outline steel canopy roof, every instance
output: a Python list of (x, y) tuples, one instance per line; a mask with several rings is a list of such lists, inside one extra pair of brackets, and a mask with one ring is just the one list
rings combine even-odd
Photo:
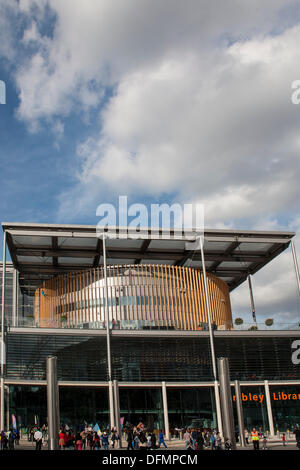
[[(20, 274), (20, 283), (24, 289), (32, 292), (43, 280), (48, 279), (58, 274), (97, 267), (103, 265), (103, 252), (102, 239), (97, 237), (96, 226), (86, 225), (69, 225), (26, 223), (13, 223), (3, 222), (2, 226), (7, 235), (7, 243), (13, 264)], [(254, 274), (288, 247), (295, 232), (227, 230), (204, 229), (204, 249), (206, 269), (225, 281), (231, 291), (244, 282), (249, 274)], [(158, 229), (155, 236), (151, 235), (151, 228), (141, 229), (137, 239), (130, 238), (136, 232), (129, 227), (112, 227), (103, 229), (109, 234), (106, 240), (107, 258), (107, 264), (165, 264), (181, 266), (187, 266), (202, 270), (201, 255), (200, 251), (187, 248), (186, 242), (195, 240), (197, 235), (196, 230), (191, 230), (183, 236), (180, 230), (172, 230)], [(112, 239), (112, 231), (116, 232)]]

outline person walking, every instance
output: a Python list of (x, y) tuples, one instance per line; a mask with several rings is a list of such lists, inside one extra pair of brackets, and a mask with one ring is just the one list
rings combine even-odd
[(159, 435), (158, 446), (160, 449), (160, 445), (163, 444), (166, 449), (167, 447), (167, 446), (164, 440), (164, 435), (162, 430), (160, 430)]
[(39, 451), (41, 450), (42, 446), (42, 437), (43, 439), (42, 433), (38, 427), (34, 434), (34, 439), (36, 443), (36, 450)]
[(284, 448), (286, 445), (286, 436), (284, 432), (282, 435), (282, 441)]
[(245, 439), (247, 446), (249, 443), (249, 434), (248, 429), (245, 429), (244, 433)]
[(251, 433), (252, 440), (253, 444), (253, 449), (255, 450), (259, 450), (259, 439), (260, 439), (258, 431), (254, 428), (253, 429)]

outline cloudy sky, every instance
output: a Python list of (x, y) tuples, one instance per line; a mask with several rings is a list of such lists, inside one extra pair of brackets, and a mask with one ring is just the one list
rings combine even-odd
[[(206, 227), (300, 231), (299, 187), (300, 171), (300, 106), (292, 103), (292, 82), (300, 79), (300, 0), (97, 0), (0, 0), (0, 79), (6, 83), (6, 105), (0, 105), (0, 219), (4, 221), (97, 223), (96, 208), (102, 202), (116, 203), (119, 195), (128, 195), (129, 201), (150, 203), (195, 202), (205, 204)], [(286, 251), (253, 278), (258, 319), (273, 318), (280, 322), (300, 322), (300, 305), (290, 251)], [(247, 286), (241, 286), (232, 295), (233, 314), (251, 320)], [(300, 235), (295, 243), (300, 254)]]

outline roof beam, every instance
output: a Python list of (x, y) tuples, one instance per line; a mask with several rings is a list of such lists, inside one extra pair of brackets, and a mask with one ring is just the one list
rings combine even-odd
[[(58, 237), (52, 237), (52, 246), (53, 252), (57, 252), (58, 250)], [(52, 263), (54, 268), (57, 268), (58, 266), (58, 256), (54, 255), (51, 256), (53, 256)]]
[(145, 254), (148, 249), (149, 246), (151, 242), (151, 239), (148, 239), (144, 240), (142, 245), (140, 251), (135, 257), (136, 258), (134, 264), (140, 264), (140, 263), (143, 258), (148, 259), (146, 258), (145, 258)]
[(101, 255), (103, 252), (103, 242), (101, 238), (98, 238), (96, 250), (97, 254), (96, 253), (96, 257), (94, 253), (94, 259), (93, 266), (94, 268), (98, 267)]

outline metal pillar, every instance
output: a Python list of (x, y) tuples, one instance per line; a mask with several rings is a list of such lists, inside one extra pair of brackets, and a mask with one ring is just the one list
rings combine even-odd
[(270, 392), (268, 379), (264, 381), (265, 388), (265, 392), (267, 408), (268, 418), (269, 423), (270, 433), (271, 436), (275, 436), (275, 434), (273, 418), (272, 410)]
[(228, 358), (222, 357), (218, 359), (218, 366), (220, 386), (222, 416), (224, 439), (229, 438), (231, 441), (234, 450), (236, 447), (235, 433), (234, 424), (234, 420), (232, 400), (230, 383), (229, 368)]
[(299, 295), (300, 297), (300, 279), (299, 268), (297, 259), (295, 246), (293, 241), (291, 241), (291, 246), (293, 259), (295, 271), (296, 276), (297, 284)]
[(15, 268), (13, 271), (13, 287), (12, 306), (12, 326), (15, 327), (17, 326), (17, 271)]
[(122, 436), (120, 422), (120, 409), (119, 394), (119, 390), (118, 381), (116, 380), (113, 381), (114, 389), (114, 400), (115, 420), (115, 426), (117, 430), (117, 432), (120, 438), (119, 443), (119, 448), (122, 448)]
[(103, 232), (103, 254), (104, 276), (105, 298), (104, 306), (105, 314), (106, 329), (107, 347), (107, 356), (108, 374), (109, 396), (110, 421), (110, 428), (115, 427), (114, 406), (114, 398), (112, 378), (111, 352), (110, 336), (109, 319), (108, 296), (107, 273), (106, 250), (105, 238), (106, 234)]
[(46, 360), (46, 366), (47, 388), (47, 400), (48, 422), (48, 450), (56, 450), (59, 448), (58, 443), (59, 426), (60, 422), (59, 407), (59, 393), (57, 377), (57, 358), (54, 356), (49, 356)]
[(213, 373), (215, 385), (215, 393), (216, 407), (218, 426), (218, 430), (222, 436), (223, 429), (221, 409), (220, 404), (219, 387), (218, 386), (217, 375), (216, 358), (214, 344), (214, 339), (211, 321), (211, 314), (209, 297), (208, 290), (206, 271), (205, 259), (204, 254), (204, 241), (202, 236), (200, 236), (200, 245), (202, 265), (202, 269), (204, 282), (205, 292), (205, 299), (208, 321), (209, 328), (210, 346), (211, 352)]
[(256, 327), (257, 326), (256, 315), (254, 300), (252, 285), (251, 277), (249, 273), (248, 276), (248, 282), (250, 297), (251, 307), (253, 320)]
[(210, 342), (212, 361), (214, 380), (217, 380), (217, 374), (216, 361), (213, 334), (211, 320), (211, 314), (209, 298), (207, 281), (206, 270), (204, 254), (203, 243), (203, 238), (201, 235), (200, 240), (201, 255), (202, 265), (202, 269), (204, 281), (205, 293), (205, 300), (208, 320), (209, 330)]
[(109, 422), (110, 429), (114, 428), (115, 427), (114, 400), (114, 390), (113, 383), (114, 382), (110, 381), (108, 382), (108, 386), (109, 410), (109, 416), (110, 424)]
[(219, 385), (218, 381), (214, 381), (215, 400), (216, 404), (217, 425), (220, 435), (224, 437), (223, 434), (223, 429), (222, 420), (221, 409), (220, 396), (219, 389)]
[(10, 427), (10, 412), (9, 401), (10, 395), (9, 386), (5, 386), (6, 394), (6, 429), (8, 430)]
[(41, 296), (40, 288), (38, 288), (38, 326), (39, 328), (41, 323), (40, 322), (40, 294)]
[(0, 381), (1, 381), (0, 404), (0, 425), (1, 431), (4, 430), (5, 422), (5, 393), (4, 384), (5, 364), (6, 360), (5, 355), (5, 299), (6, 277), (6, 231), (4, 231), (3, 238), (3, 255), (2, 278), (2, 293), (1, 316), (1, 376)]
[(241, 396), (240, 383), (237, 379), (234, 383), (235, 385), (236, 404), (237, 410), (238, 423), (239, 429), (239, 433), (240, 445), (245, 448), (245, 443), (244, 424), (244, 420), (242, 404)]
[(167, 391), (166, 387), (166, 383), (164, 380), (162, 383), (162, 394), (163, 404), (164, 418), (165, 432), (165, 436), (166, 440), (170, 440), (169, 422), (168, 413)]

